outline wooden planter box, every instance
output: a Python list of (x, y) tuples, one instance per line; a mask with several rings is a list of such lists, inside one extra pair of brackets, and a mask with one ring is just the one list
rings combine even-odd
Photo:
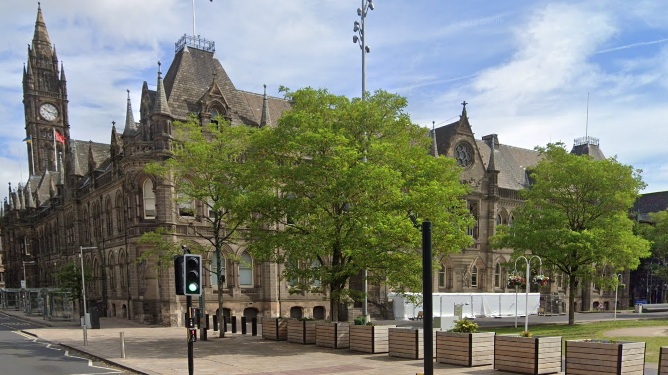
[(334, 322), (332, 323), (320, 323), (316, 325), (316, 345), (322, 347), (327, 347), (336, 349), (349, 348), (350, 344), (349, 337), (349, 329), (350, 325), (348, 323)]
[(645, 360), (645, 352), (646, 344), (643, 342), (627, 342), (613, 343), (597, 342), (575, 341), (566, 341), (566, 345), (565, 374), (593, 374), (602, 375), (606, 374), (613, 375), (643, 375)]
[(268, 340), (283, 341), (287, 340), (287, 332), (288, 320), (281, 318), (272, 318), (266, 319), (262, 319), (262, 338)]
[(658, 375), (668, 375), (668, 347), (661, 347), (660, 350), (658, 368)]
[(562, 337), (534, 337), (528, 338), (524, 337), (499, 335), (495, 337), (494, 352), (494, 369), (518, 373), (535, 374), (547, 374), (561, 372)]
[(287, 331), (287, 341), (292, 343), (307, 344), (315, 344), (316, 340), (316, 321), (308, 321), (292, 320), (288, 320)]
[[(412, 359), (420, 359), (424, 358), (424, 337), (422, 329), (389, 328), (389, 356)], [(434, 339), (433, 345), (435, 350), (436, 339)]]
[(494, 332), (476, 333), (464, 333), (436, 331), (436, 362), (443, 363), (461, 365), (470, 367), (474, 366), (491, 365), (494, 361)]
[(395, 327), (394, 325), (378, 326), (352, 325), (349, 327), (350, 337), (350, 350), (368, 353), (387, 353), (389, 350), (389, 328)]

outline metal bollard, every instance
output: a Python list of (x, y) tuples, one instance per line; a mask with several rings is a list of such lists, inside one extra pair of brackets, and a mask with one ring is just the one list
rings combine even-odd
[(237, 331), (237, 325), (236, 316), (232, 316), (231, 318), (232, 322), (232, 333), (236, 333)]
[(83, 335), (84, 346), (86, 346), (88, 345), (87, 330), (85, 319), (84, 318)]
[(121, 358), (126, 358), (125, 343), (125, 341), (124, 332), (120, 332), (120, 336), (121, 352)]
[(227, 316), (223, 316), (223, 326), (224, 332), (227, 332), (228, 330), (227, 328), (228, 320)]
[(218, 319), (217, 315), (214, 315), (213, 318), (213, 331), (216, 332), (218, 331)]
[(242, 333), (243, 335), (247, 334), (246, 319), (246, 317), (241, 317), (241, 325)]
[(252, 318), (251, 325), (252, 332), (252, 336), (257, 336), (257, 318)]
[(205, 314), (205, 329), (208, 330), (210, 329), (210, 325), (209, 314)]

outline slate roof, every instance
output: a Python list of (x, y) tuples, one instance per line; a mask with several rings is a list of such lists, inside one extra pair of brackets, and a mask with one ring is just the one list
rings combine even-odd
[[(259, 125), (261, 120), (263, 103), (263, 95), (244, 91), (239, 91), (243, 96), (253, 116), (252, 118), (256, 125)], [(290, 103), (284, 99), (268, 96), (269, 109), (269, 113), (271, 121), (271, 125), (275, 126), (277, 124), (277, 120), (281, 117), (282, 113), (290, 108)]]
[(254, 125), (254, 115), (250, 110), (244, 96), (236, 89), (220, 63), (213, 53), (193, 48), (185, 48), (176, 54), (172, 63), (164, 79), (164, 85), (170, 110), (175, 118), (179, 120), (185, 120), (188, 113), (198, 113), (200, 109), (198, 102), (208, 89), (215, 74), (215, 79), (222, 92), (224, 99), (232, 111), (233, 123), (237, 120), (248, 125)]
[(579, 156), (584, 155), (588, 155), (592, 156), (594, 160), (605, 160), (606, 158), (602, 151), (600, 149), (598, 145), (592, 144), (586, 143), (588, 144), (574, 145), (571, 151), (571, 153), (575, 154)]
[[(507, 145), (499, 144), (495, 151), (494, 158), (495, 168), (499, 171), (498, 180), (498, 187), (503, 189), (520, 190), (530, 187), (528, 181), (526, 174), (526, 168), (537, 165), (542, 158), (537, 151)], [(475, 140), (486, 170), (490, 159), (491, 149), (489, 143), (481, 140)]]
[(77, 140), (71, 140), (76, 143), (76, 161), (74, 174), (82, 176), (88, 173), (88, 159), (89, 149), (92, 145), (94, 160), (99, 169), (110, 157), (110, 145), (108, 144)]
[(632, 213), (639, 214), (639, 220), (647, 222), (652, 221), (649, 214), (663, 211), (668, 209), (668, 191), (664, 191), (662, 192), (655, 192), (641, 195), (636, 201), (632, 209)]

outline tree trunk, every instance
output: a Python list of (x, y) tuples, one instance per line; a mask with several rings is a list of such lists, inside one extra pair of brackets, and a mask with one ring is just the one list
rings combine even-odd
[(338, 289), (335, 285), (331, 285), (330, 288), (330, 313), (332, 322), (337, 322), (338, 320), (338, 299), (339, 293)]
[(577, 287), (576, 286), (576, 277), (572, 273), (569, 277), (569, 296), (568, 307), (569, 305), (568, 312), (568, 324), (571, 325), (575, 324), (575, 320), (574, 316), (575, 312), (575, 296)]

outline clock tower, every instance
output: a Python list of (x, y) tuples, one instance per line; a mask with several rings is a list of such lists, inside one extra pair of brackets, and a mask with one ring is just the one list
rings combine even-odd
[(57, 164), (61, 156), (64, 160), (64, 154), (66, 147), (65, 140), (69, 139), (69, 128), (67, 90), (64, 70), (61, 63), (60, 69), (55, 47), (51, 44), (39, 4), (32, 43), (28, 48), (28, 61), (23, 73), (23, 99), (25, 114), (25, 123), (26, 137), (31, 140), (28, 144), (28, 155), (30, 175), (41, 175), (46, 171), (56, 171), (62, 167)]

